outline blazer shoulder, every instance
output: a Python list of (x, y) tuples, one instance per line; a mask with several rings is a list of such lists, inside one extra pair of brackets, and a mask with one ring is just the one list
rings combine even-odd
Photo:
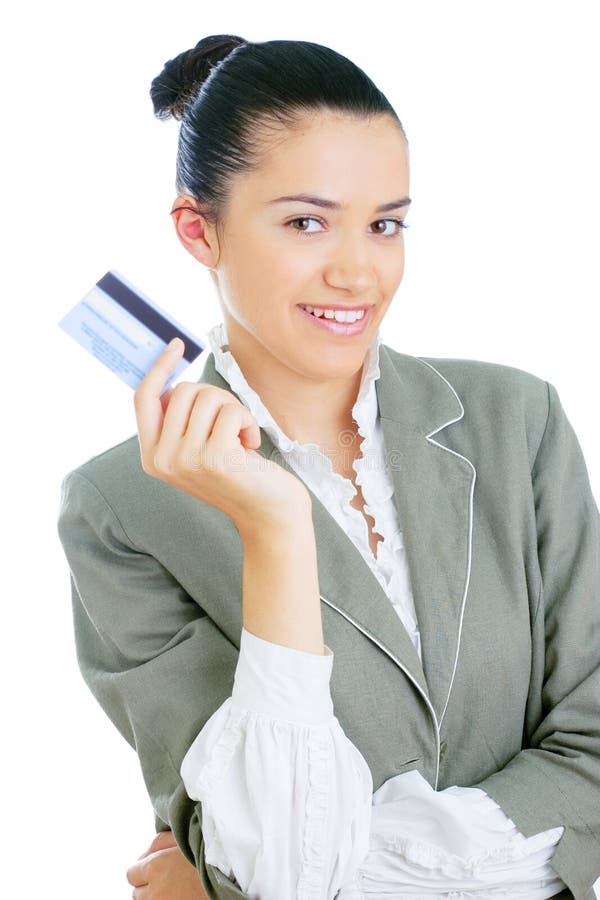
[(515, 391), (531, 394), (535, 397), (543, 396), (547, 390), (547, 382), (543, 377), (532, 372), (509, 364), (470, 358), (415, 356), (415, 358), (434, 368), (450, 382), (455, 388), (469, 388), (481, 384), (486, 390)]
[(549, 384), (543, 377), (532, 372), (512, 365), (470, 358), (430, 357), (421, 356), (416, 358), (436, 370), (439, 375), (455, 390), (462, 402), (471, 405), (480, 402), (488, 403), (496, 400), (502, 401), (505, 408), (511, 408), (515, 414), (520, 410), (530, 419), (545, 421), (547, 416)]
[(193, 522), (198, 534), (217, 529), (229, 520), (226, 514), (168, 483), (145, 472), (142, 466), (138, 435), (136, 434), (90, 458), (66, 473), (61, 482), (59, 509), (59, 527), (67, 537), (74, 534), (81, 523), (88, 522), (97, 530), (108, 530), (120, 543), (156, 555), (155, 551), (164, 545), (186, 522), (189, 527)]
[(62, 481), (63, 491), (67, 484), (77, 481), (79, 477), (92, 484), (108, 503), (113, 502), (119, 505), (119, 498), (125, 497), (141, 488), (147, 491), (156, 480), (149, 477), (142, 467), (137, 433), (89, 458), (65, 474)]
[[(414, 356), (411, 369), (416, 361), (427, 368), (429, 375), (435, 376), (446, 391), (450, 388), (458, 398), (464, 411), (461, 428), (484, 434), (488, 433), (497, 437), (503, 433), (511, 440), (521, 433), (528, 445), (531, 459), (534, 458), (547, 422), (550, 408), (550, 396), (554, 386), (540, 375), (513, 365), (485, 360), (469, 358)], [(389, 350), (393, 362), (401, 369), (406, 363), (406, 355)]]

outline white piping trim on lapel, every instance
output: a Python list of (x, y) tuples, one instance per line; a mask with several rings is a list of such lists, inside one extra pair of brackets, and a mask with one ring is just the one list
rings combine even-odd
[(440, 756), (440, 726), (438, 723), (435, 710), (429, 698), (411, 674), (399, 660), (375, 637), (367, 630), (359, 624), (343, 610), (321, 595), (319, 596), (322, 600), (342, 615), (383, 650), (402, 670), (417, 689), (423, 698), (431, 714), (435, 728), (436, 738), (436, 772), (434, 789), (437, 790), (439, 774)]
[(467, 593), (470, 581), (472, 550), (473, 508), (473, 496), (476, 477), (476, 469), (472, 462), (464, 456), (449, 448), (431, 439), (431, 436), (447, 426), (460, 420), (464, 415), (464, 408), (460, 399), (454, 388), (438, 370), (423, 358), (417, 358), (435, 372), (448, 386), (454, 394), (461, 408), (460, 415), (443, 424), (426, 436), (429, 442), (464, 460), (473, 469), (473, 476), (470, 489), (468, 554), (467, 575), (461, 609), (456, 653), (453, 670), (447, 697), (439, 724), (440, 730), (446, 712), (455, 676), (458, 661)]

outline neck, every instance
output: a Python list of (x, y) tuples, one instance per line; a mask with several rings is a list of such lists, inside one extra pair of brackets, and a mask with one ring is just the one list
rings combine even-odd
[(229, 348), (250, 387), (257, 393), (277, 424), (288, 437), (301, 443), (315, 443), (325, 451), (339, 451), (340, 446), (348, 446), (356, 435), (358, 427), (352, 416), (352, 409), (356, 401), (362, 377), (364, 363), (350, 376), (320, 380), (306, 376), (290, 368), (271, 354), (265, 352), (264, 347), (256, 341), (248, 340), (248, 332), (239, 330), (236, 321), (226, 323)]

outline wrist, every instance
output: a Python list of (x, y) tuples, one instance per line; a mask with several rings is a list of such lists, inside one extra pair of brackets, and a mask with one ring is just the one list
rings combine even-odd
[(260, 548), (272, 548), (279, 544), (299, 539), (303, 535), (307, 536), (314, 535), (314, 530), (312, 516), (312, 501), (307, 491), (305, 498), (300, 498), (296, 501), (279, 510), (266, 513), (257, 510), (250, 519), (236, 522), (236, 526), (245, 549)]
[(291, 510), (283, 522), (269, 520), (270, 525), (257, 524), (243, 536), (242, 618), (245, 629), (254, 635), (272, 643), (307, 652), (322, 655), (324, 645), (322, 624), (315, 534), (310, 510), (302, 507)]

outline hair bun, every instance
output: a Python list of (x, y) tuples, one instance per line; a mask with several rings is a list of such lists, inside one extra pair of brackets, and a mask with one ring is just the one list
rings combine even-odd
[(181, 120), (188, 105), (195, 96), (200, 85), (206, 80), (212, 68), (238, 46), (249, 43), (244, 39), (235, 35), (224, 34), (205, 37), (198, 42), (195, 47), (181, 53), (165, 63), (162, 72), (151, 82), (150, 95), (153, 103), (155, 116), (160, 119), (167, 119), (171, 117)]

